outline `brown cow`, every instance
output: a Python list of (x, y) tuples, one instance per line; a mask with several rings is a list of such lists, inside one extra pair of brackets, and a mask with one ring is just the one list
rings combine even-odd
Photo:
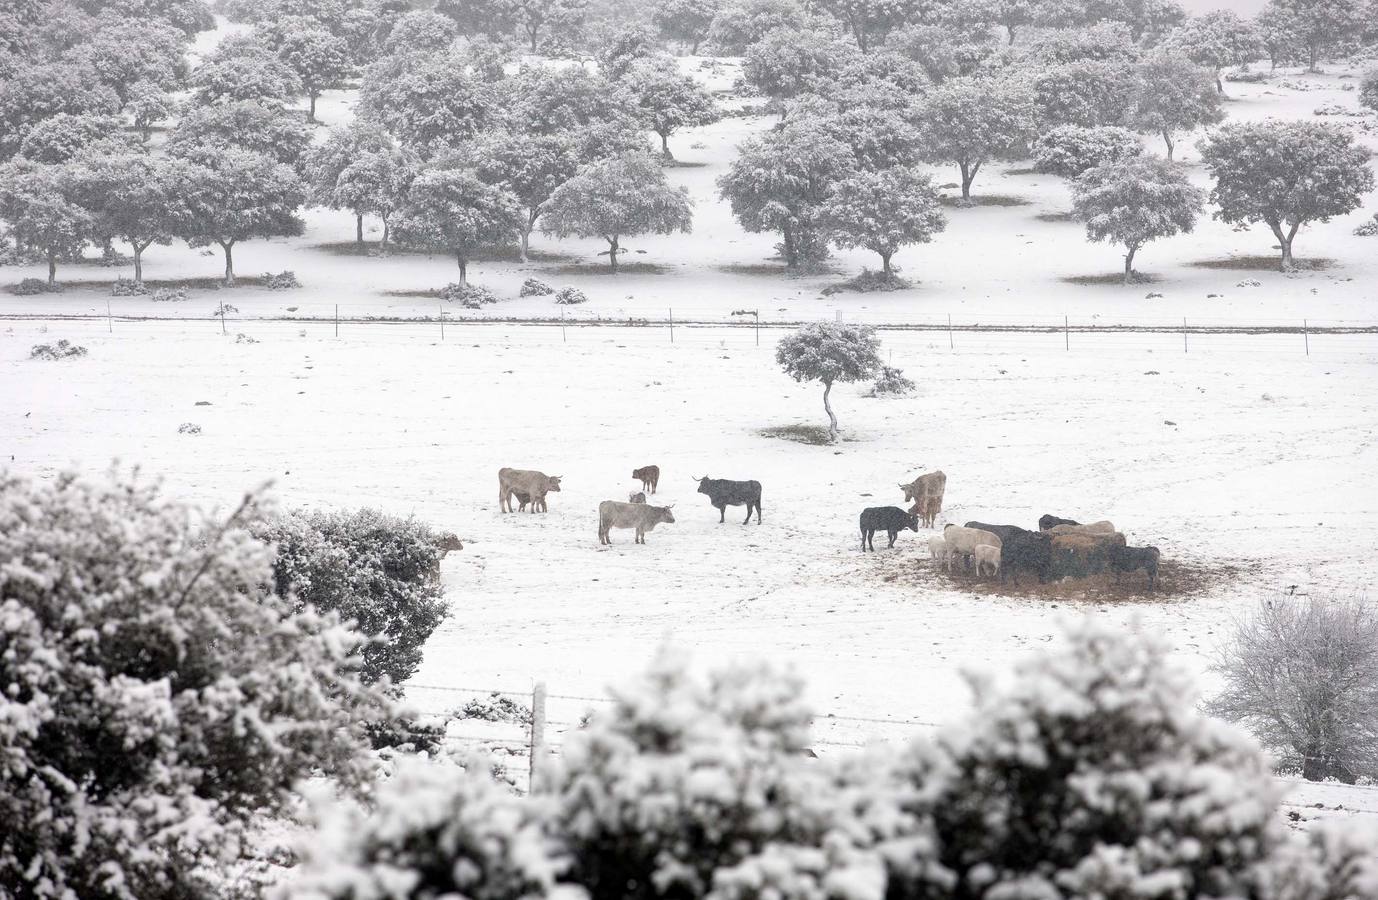
[(536, 470), (521, 470), (504, 467), (499, 470), (499, 492), (500, 510), (504, 512), (512, 512), (511, 502), (513, 495), (526, 495), (530, 498), (531, 512), (547, 510), (545, 497), (548, 492), (561, 492), (560, 476), (548, 476)]
[(652, 494), (656, 493), (660, 471), (659, 467), (655, 465), (651, 465), (633, 470), (632, 475), (632, 479), (641, 481), (643, 491), (648, 491)]
[(1122, 548), (1127, 545), (1123, 533), (1114, 532), (1106, 534), (1055, 534), (1052, 540), (1053, 574), (1058, 577), (1074, 576), (1079, 577), (1101, 573), (1108, 567), (1115, 548)]
[(910, 511), (920, 515), (926, 527), (931, 527), (937, 515), (941, 510), (945, 492), (946, 474), (939, 470), (918, 476), (912, 483), (898, 485), (904, 491), (904, 501), (914, 501), (914, 506)]
[(933, 527), (936, 517), (941, 510), (942, 497), (929, 496), (921, 503), (917, 502), (907, 511), (919, 516), (920, 524), (925, 527)]

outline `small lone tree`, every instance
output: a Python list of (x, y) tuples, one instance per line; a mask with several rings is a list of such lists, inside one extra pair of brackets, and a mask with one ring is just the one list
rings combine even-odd
[(1156, 239), (1192, 231), (1206, 194), (1190, 184), (1185, 174), (1171, 163), (1160, 159), (1145, 157), (1110, 162), (1088, 169), (1073, 182), (1074, 213), (1085, 222), (1088, 241), (1121, 244), (1125, 249), (1123, 284), (1132, 282), (1134, 256), (1144, 244)]
[(502, 188), (486, 183), (471, 169), (434, 168), (418, 175), (409, 188), (395, 227), (400, 243), (452, 253), (455, 257), (460, 271), (459, 284), (467, 284), (467, 266), (474, 253), (481, 247), (511, 245), (520, 231), (522, 217), (516, 199)]
[(1209, 199), (1218, 207), (1215, 217), (1232, 225), (1265, 222), (1279, 242), (1282, 271), (1293, 268), (1293, 240), (1303, 225), (1353, 211), (1360, 206), (1362, 195), (1375, 189), (1374, 175), (1367, 163), (1372, 153), (1344, 130), (1334, 126), (1305, 122), (1236, 123), (1219, 129), (1199, 144), (1202, 160), (1216, 180)]
[(712, 96), (690, 76), (681, 74), (673, 57), (660, 56), (634, 63), (621, 81), (628, 89), (646, 125), (660, 137), (663, 157), (673, 159), (668, 143), (669, 135), (682, 128), (705, 125), (717, 121), (720, 115)]
[(1208, 704), (1209, 713), (1244, 725), (1289, 769), (1300, 772), (1308, 781), (1335, 778), (1352, 784), (1358, 776), (1378, 777), (1378, 606), (1365, 599), (1279, 596), (1260, 603), (1252, 617), (1240, 623), (1234, 635), (1222, 649), (1215, 669), (1224, 679), (1224, 690)]
[(1168, 160), (1173, 159), (1175, 145), (1173, 137), (1175, 132), (1188, 131), (1222, 121), (1225, 116), (1212, 72), (1196, 64), (1182, 54), (1164, 51), (1152, 53), (1136, 66), (1133, 89), (1127, 120), (1140, 132), (1160, 134), (1165, 142)]
[(836, 442), (839, 423), (830, 404), (830, 394), (834, 384), (860, 381), (872, 378), (881, 370), (882, 362), (878, 352), (879, 344), (874, 327), (822, 322), (806, 325), (797, 332), (782, 339), (777, 346), (776, 359), (787, 375), (799, 382), (820, 381), (824, 386), (823, 403), (829, 419), (829, 440)]
[(844, 248), (863, 247), (881, 256), (883, 273), (886, 278), (895, 278), (890, 260), (901, 246), (930, 242), (933, 236), (945, 228), (946, 220), (941, 211), (937, 193), (929, 177), (912, 169), (896, 167), (877, 171), (862, 171), (840, 182), (825, 209), (833, 242)]
[(670, 186), (659, 162), (649, 154), (633, 152), (587, 165), (551, 195), (541, 221), (542, 230), (556, 237), (601, 237), (609, 243), (610, 271), (617, 273), (621, 238), (641, 234), (688, 233), (692, 227), (692, 204), (686, 188)]
[(285, 29), (275, 44), (277, 55), (298, 76), (308, 100), (307, 122), (315, 122), (317, 100), (324, 90), (336, 87), (353, 72), (347, 42), (322, 28)]
[(18, 246), (34, 249), (47, 259), (49, 285), (56, 283), (57, 260), (61, 256), (78, 256), (84, 246), (93, 236), (91, 217), (88, 212), (71, 199), (74, 190), (72, 165), (39, 165), (20, 159), (0, 167), (0, 217), (10, 225)]
[(991, 160), (1016, 158), (1024, 153), (1027, 143), (1035, 135), (1036, 109), (1033, 92), (1028, 84), (1008, 78), (963, 77), (950, 79), (935, 88), (921, 103), (925, 132), (925, 154), (934, 162), (955, 163), (960, 169), (963, 201), (971, 198), (971, 186), (982, 165)]

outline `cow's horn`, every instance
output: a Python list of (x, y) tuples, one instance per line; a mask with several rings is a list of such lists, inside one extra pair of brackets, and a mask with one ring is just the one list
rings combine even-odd
[(702, 480), (700, 477), (696, 476), (691, 476), (691, 480), (696, 481), (696, 482)]

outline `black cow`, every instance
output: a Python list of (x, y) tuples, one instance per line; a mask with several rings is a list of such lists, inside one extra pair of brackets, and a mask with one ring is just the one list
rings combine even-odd
[(1143, 569), (1148, 577), (1148, 584), (1150, 591), (1156, 590), (1160, 557), (1160, 550), (1154, 546), (1142, 547), (1115, 546), (1110, 549), (1109, 561), (1111, 570), (1115, 572), (1115, 580), (1118, 584), (1121, 574)]
[(1080, 523), (1074, 520), (1059, 517), (1048, 514), (1041, 516), (1038, 522), (1040, 532), (1050, 530), (1057, 525), (1079, 525)]
[(895, 506), (865, 508), (861, 514), (859, 521), (863, 551), (869, 549), (874, 552), (873, 538), (875, 531), (886, 531), (889, 537), (889, 547), (893, 549), (898, 532), (906, 528), (917, 532), (919, 527), (917, 514), (908, 512)]
[(747, 514), (743, 524), (748, 524), (754, 507), (759, 525), (761, 521), (761, 484), (756, 480), (740, 481), (704, 477), (694, 479), (699, 482), (698, 492), (709, 497), (711, 505), (720, 510), (720, 523), (725, 522), (725, 506), (746, 505)]

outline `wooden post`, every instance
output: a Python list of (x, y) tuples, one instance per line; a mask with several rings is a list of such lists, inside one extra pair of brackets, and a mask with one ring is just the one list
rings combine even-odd
[(1064, 328), (1065, 350), (1069, 351), (1070, 347), (1069, 338), (1069, 318), (1066, 314), (1064, 317)]
[(758, 348), (760, 345), (760, 327), (759, 312), (758, 310), (753, 313), (755, 320), (755, 343)]
[(1306, 353), (1309, 357), (1309, 328), (1307, 320), (1304, 319), (1303, 331)]
[(948, 329), (949, 333), (950, 349), (955, 349), (955, 346), (953, 342), (953, 338), (951, 316), (952, 315), (948, 314)]
[(565, 320), (565, 311), (562, 307), (561, 315), (562, 342), (567, 342), (567, 334)]
[(1188, 344), (1187, 321), (1186, 317), (1183, 318), (1183, 323), (1184, 353), (1188, 353)]
[(444, 319), (445, 311), (444, 311), (443, 302), (439, 307), (439, 316), (440, 330), (442, 341), (445, 339)]
[(225, 305), (222, 300), (220, 305), (219, 312), (222, 323), (222, 334), (227, 334), (226, 315)]
[(113, 320), (111, 308), (111, 301), (107, 296), (107, 309), (108, 331), (113, 334)]
[(546, 686), (544, 682), (538, 682), (534, 687), (532, 701), (532, 716), (529, 752), (530, 750), (529, 794), (536, 794), (540, 787), (540, 770), (543, 765), (546, 752), (545, 732), (546, 718)]
[(669, 320), (670, 340), (672, 344), (674, 341), (674, 333), (673, 310), (671, 307), (669, 310)]
[(335, 304), (335, 310), (334, 325), (335, 337), (338, 337), (339, 321), (339, 311), (338, 304)]

